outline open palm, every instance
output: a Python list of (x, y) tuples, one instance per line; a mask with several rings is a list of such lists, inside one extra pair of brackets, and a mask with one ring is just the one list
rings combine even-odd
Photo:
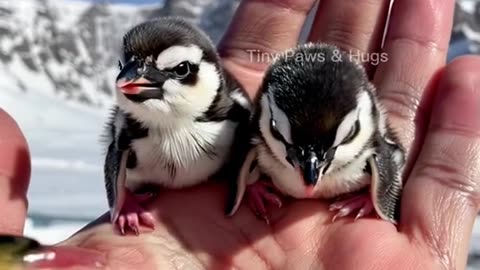
[[(107, 214), (60, 245), (70, 256), (91, 267), (95, 261), (114, 269), (438, 269), (460, 269), (465, 266), (469, 239), (478, 206), (480, 146), (480, 74), (474, 74), (480, 67), (480, 59), (472, 56), (459, 59), (446, 66), (446, 55), (453, 16), (454, 0), (404, 0), (394, 4), (385, 45), (380, 47), (389, 0), (368, 0), (348, 1), (324, 0), (319, 6), (309, 40), (334, 43), (346, 50), (373, 55), (379, 52), (385, 52), (389, 59), (377, 65), (366, 64), (381, 99), (389, 113), (392, 125), (409, 151), (405, 190), (402, 201), (400, 223), (398, 227), (373, 217), (354, 221), (350, 218), (344, 218), (331, 223), (333, 213), (328, 211), (328, 202), (316, 200), (288, 201), (281, 209), (271, 208), (272, 217), (270, 226), (259, 220), (243, 205), (233, 218), (223, 216), (227, 188), (218, 183), (210, 183), (194, 188), (177, 191), (164, 191), (148, 206), (157, 219), (156, 229), (137, 235), (121, 236), (108, 221)], [(219, 48), (225, 65), (250, 92), (252, 98), (261, 80), (267, 63), (256, 62), (251, 52), (277, 53), (296, 45), (308, 12), (314, 4), (315, 0), (243, 0), (230, 28)], [(6, 232), (20, 232), (23, 225), (25, 204), (6, 196), (10, 211), (11, 220), (3, 227)]]
[[(102, 224), (95, 224), (63, 243), (62, 246), (77, 246), (98, 252), (92, 257), (101, 256), (96, 259), (115, 269), (287, 269), (436, 269), (435, 264), (439, 266), (444, 258), (436, 257), (435, 249), (428, 249), (423, 240), (411, 238), (406, 234), (398, 232), (394, 226), (381, 220), (372, 218), (362, 219), (354, 222), (350, 219), (343, 219), (332, 224), (327, 204), (316, 201), (301, 201), (289, 203), (281, 210), (271, 209), (273, 215), (272, 222), (269, 226), (254, 216), (247, 207), (241, 208), (233, 219), (225, 218), (222, 214), (224, 199), (220, 196), (225, 190), (218, 186), (206, 186), (178, 192), (166, 193), (153, 203), (151, 208), (159, 221), (154, 232), (145, 231), (139, 236), (132, 235), (119, 236), (104, 217)], [(458, 263), (465, 263), (462, 257)], [(91, 261), (83, 261), (88, 265)]]

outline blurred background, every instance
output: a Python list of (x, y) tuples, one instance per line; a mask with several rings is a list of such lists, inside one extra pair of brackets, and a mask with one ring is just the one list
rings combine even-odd
[[(158, 16), (173, 15), (185, 17), (206, 31), (214, 41), (218, 42), (229, 23), (238, 4), (239, 0), (113, 0), (109, 1), (67, 0), (0, 0), (0, 106), (18, 121), (28, 140), (32, 155), (32, 178), (29, 194), (30, 205), (26, 234), (45, 243), (54, 243), (64, 239), (83, 226), (108, 210), (103, 183), (103, 151), (100, 142), (100, 136), (108, 110), (113, 101), (114, 85), (113, 81), (118, 70), (117, 64), (122, 35), (135, 24)], [(455, 19), (448, 59), (467, 53), (480, 53), (480, 1), (464, 0), (456, 2)], [(480, 269), (480, 219), (476, 225), (469, 262), (471, 269)]]

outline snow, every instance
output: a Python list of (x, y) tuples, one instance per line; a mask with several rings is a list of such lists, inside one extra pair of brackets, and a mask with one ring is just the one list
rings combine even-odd
[(6, 15), (0, 18), (0, 28), (11, 36), (0, 37), (0, 51), (3, 57), (0, 61), (0, 73), (4, 74), (0, 83), (0, 87), (16, 85), (16, 91), (33, 88), (48, 95), (86, 103), (91, 102), (96, 106), (103, 107), (108, 106), (110, 96), (108, 92), (113, 90), (113, 85), (105, 88), (105, 82), (116, 78), (108, 76), (118, 69), (116, 59), (121, 42), (121, 33), (145, 18), (141, 11), (149, 6), (138, 7), (132, 4), (125, 4), (113, 5), (105, 9), (108, 14), (102, 14), (102, 8), (95, 9), (89, 1), (43, 0), (23, 0), (19, 1), (5, 0), (0, 0), (0, 7), (5, 10)]
[(90, 6), (88, 2), (81, 2), (63, 1), (65, 0), (60, 1), (56, 0), (55, 6), (57, 13), (61, 18), (60, 22), (62, 22), (58, 24), (58, 28), (65, 29), (73, 26), (78, 18), (78, 14), (80, 14), (84, 11)]
[[(34, 81), (38, 89), (37, 92), (41, 92), (46, 94), (51, 92), (54, 87), (52, 83), (45, 77), (36, 72), (33, 72), (25, 66), (25, 64), (19, 59), (19, 55), (13, 55), (13, 60), (11, 64), (7, 67), (3, 66), (4, 67), (0, 66), (0, 68), (5, 70), (6, 77), (10, 77), (18, 78), (18, 76), (22, 76), (23, 80), (27, 80)], [(12, 82), (6, 79), (0, 81), (0, 87), (4, 88), (9, 86)]]
[(473, 13), (477, 0), (461, 0), (463, 1), (458, 1), (463, 10), (469, 13)]
[(480, 33), (477, 32), (473, 30), (467, 25), (463, 25), (462, 28), (465, 34), (468, 38), (469, 39), (475, 42), (480, 43)]
[[(65, 218), (82, 218), (87, 221), (75, 225), (61, 226), (61, 228), (78, 229), (88, 221), (108, 211), (104, 189), (102, 168), (103, 160), (103, 150), (100, 141), (100, 135), (103, 130), (103, 124), (107, 116), (107, 112), (71, 104), (61, 100), (32, 91), (26, 93), (5, 89), (0, 92), (0, 107), (13, 116), (18, 122), (28, 141), (32, 156), (32, 178), (29, 193), (29, 214)], [(45, 228), (36, 231), (32, 228), (26, 228), (35, 236), (44, 236)], [(56, 237), (53, 238), (47, 241), (52, 242)]]
[(25, 228), (24, 232), (25, 236), (30, 237), (38, 241), (43, 244), (48, 245), (55, 244), (60, 242), (66, 239), (72, 235), (80, 229), (86, 225), (86, 223), (76, 222), (59, 222), (53, 225), (42, 226), (36, 225), (33, 223), (32, 219), (28, 219)]

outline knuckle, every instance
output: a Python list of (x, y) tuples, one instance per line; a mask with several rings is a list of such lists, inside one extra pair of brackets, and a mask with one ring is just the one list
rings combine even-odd
[(429, 128), (430, 132), (441, 134), (452, 135), (460, 138), (471, 139), (476, 139), (480, 138), (480, 130), (465, 125), (461, 125), (456, 123), (449, 123), (445, 122), (441, 123), (437, 122), (432, 122)]
[(368, 42), (375, 32), (371, 29), (366, 29), (359, 27), (352, 27), (352, 25), (344, 23), (340, 21), (335, 21), (337, 22), (332, 23), (327, 30), (325, 37), (324, 36), (325, 41), (335, 44), (341, 48), (348, 51), (356, 51), (362, 53), (367, 51)]
[(480, 207), (480, 193), (478, 184), (472, 174), (472, 170), (469, 170), (468, 165), (463, 164), (459, 161), (446, 155), (437, 155), (437, 157), (430, 157), (429, 160), (421, 163), (418, 171), (419, 173), (418, 177), (425, 177), (443, 187), (450, 192), (446, 194), (455, 194), (451, 196), (460, 196), (466, 199), (469, 204), (477, 209)]
[(256, 0), (259, 1), (264, 2), (271, 3), (279, 7), (297, 12), (306, 13), (308, 12), (315, 1), (311, 0)]
[(448, 46), (441, 46), (439, 43), (437, 38), (433, 37), (429, 38), (420, 36), (411, 36), (405, 37), (403, 34), (398, 36), (393, 36), (389, 38), (389, 43), (394, 44), (397, 46), (404, 48), (409, 48), (413, 51), (419, 50), (417, 51), (422, 51), (426, 50), (436, 54), (445, 55), (448, 49)]
[(405, 121), (410, 121), (414, 120), (416, 114), (419, 109), (424, 109), (421, 106), (421, 94), (423, 91), (410, 82), (403, 80), (398, 80), (388, 89), (383, 89), (380, 91), (378, 93), (379, 98), (382, 102), (390, 115)]
[[(478, 185), (472, 176), (461, 162), (452, 158), (446, 159), (439, 157), (430, 157), (429, 162), (423, 162), (418, 169), (418, 177), (428, 180), (431, 184), (431, 188), (437, 190), (437, 195), (434, 202), (436, 207), (432, 212), (433, 217), (430, 224), (421, 224), (423, 235), (421, 241), (427, 245), (437, 259), (438, 265), (445, 269), (454, 269), (455, 261), (455, 255), (451, 248), (456, 238), (452, 235), (452, 231), (457, 231), (453, 228), (458, 225), (458, 216), (468, 212), (467, 209), (473, 209), (478, 210), (480, 199)], [(445, 211), (451, 211), (458, 214), (453, 215), (445, 215)]]

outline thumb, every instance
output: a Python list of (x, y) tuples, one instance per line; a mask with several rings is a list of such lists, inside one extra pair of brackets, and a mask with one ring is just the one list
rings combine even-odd
[(30, 158), (27, 143), (17, 124), (7, 113), (0, 109), (0, 212), (1, 216), (0, 221), (0, 233), (4, 233), (20, 235), (23, 234), (23, 229), (26, 216), (27, 204), (26, 195), (30, 177)]
[(444, 75), (441, 79), (434, 104), (429, 128), (419, 156), (405, 187), (402, 206), (401, 230), (407, 234), (413, 242), (423, 246), (444, 269), (464, 269), (466, 264), (468, 249), (474, 221), (479, 208), (480, 174), (480, 75), (480, 57), (467, 56), (457, 59), (446, 67)]

